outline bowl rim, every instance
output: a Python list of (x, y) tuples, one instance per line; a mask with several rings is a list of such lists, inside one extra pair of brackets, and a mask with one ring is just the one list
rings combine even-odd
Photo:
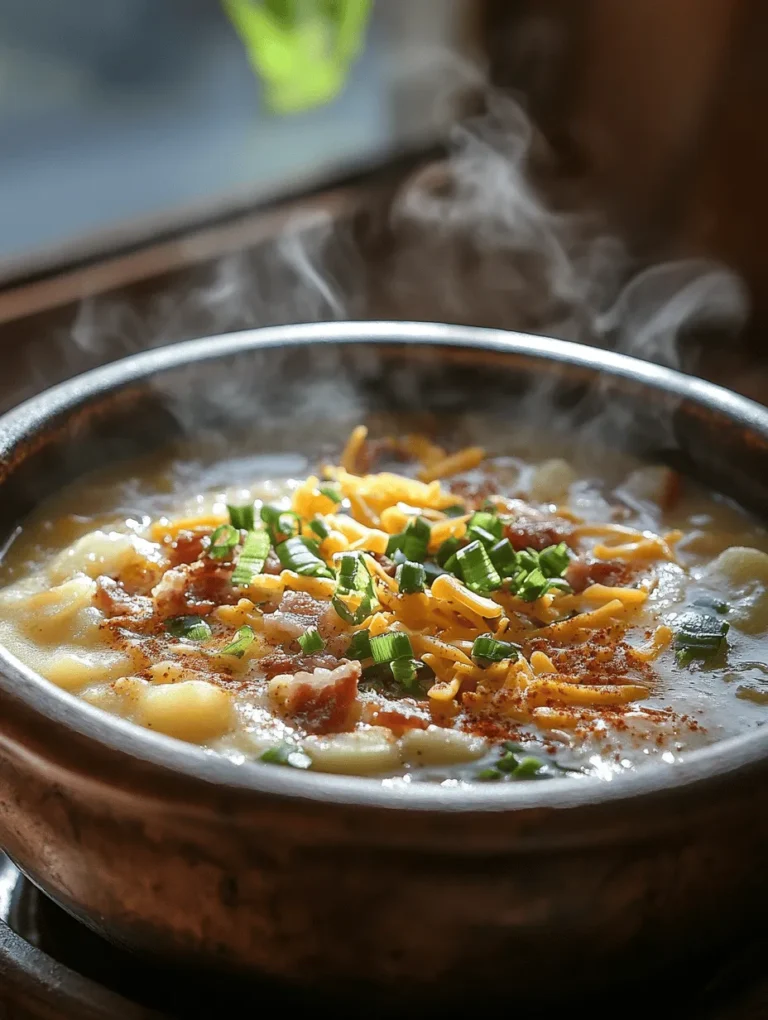
[[(285, 800), (452, 814), (607, 806), (622, 799), (649, 804), (689, 787), (746, 776), (768, 762), (768, 725), (691, 752), (684, 761), (618, 775), (610, 781), (561, 779), (525, 784), (473, 784), (456, 788), (427, 783), (390, 782), (377, 778), (273, 768), (257, 761), (239, 763), (178, 740), (152, 732), (91, 706), (41, 677), (0, 644), (0, 690), (41, 717), (66, 727), (89, 742), (177, 775), (232, 791)], [(138, 353), (87, 372), (49, 388), (0, 416), (0, 462), (7, 461), (17, 445), (48, 421), (106, 393), (169, 370), (263, 348), (299, 346), (311, 344), (377, 344), (381, 346), (447, 347), (521, 355), (535, 360), (559, 362), (639, 383), (689, 400), (728, 417), (768, 441), (768, 408), (707, 381), (618, 353), (551, 338), (496, 329), (421, 322), (349, 321), (273, 326), (186, 341)]]

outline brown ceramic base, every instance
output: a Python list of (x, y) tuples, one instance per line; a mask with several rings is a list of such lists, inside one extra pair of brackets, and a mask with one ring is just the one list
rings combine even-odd
[[(231, 1012), (234, 1017), (244, 1010), (264, 1011), (265, 1006), (296, 1015), (327, 1010), (337, 1017), (377, 1016), (375, 1008), (343, 1010), (337, 1001), (322, 1003), (290, 989), (259, 982), (246, 989), (178, 975), (110, 945), (66, 914), (25, 879), (4, 855), (0, 854), (0, 1019), (5, 1020), (205, 1020)], [(691, 1020), (760, 1020), (767, 1015), (768, 991), (760, 977), (766, 947), (755, 943), (690, 967), (640, 988), (605, 989), (603, 1001), (622, 1002), (621, 1015), (628, 1020), (648, 1016), (649, 1002), (658, 995), (661, 1000), (653, 1008), (654, 1020), (685, 1017)], [(421, 1020), (467, 1016), (464, 1009), (453, 1011), (443, 1009), (417, 1013)], [(525, 1008), (525, 1020), (554, 1020), (563, 1016), (561, 1008), (554, 1013)], [(586, 1015), (590, 1005), (571, 1002), (572, 1015)], [(400, 1016), (414, 1015), (405, 1002)], [(485, 1014), (491, 1003), (482, 1003)], [(518, 1002), (510, 989), (510, 1001)]]

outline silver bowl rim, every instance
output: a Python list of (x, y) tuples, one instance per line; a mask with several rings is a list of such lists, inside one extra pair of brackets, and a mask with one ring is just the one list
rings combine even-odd
[[(606, 807), (618, 801), (631, 801), (635, 808), (715, 780), (746, 780), (768, 760), (768, 725), (692, 752), (683, 762), (652, 766), (605, 781), (597, 779), (553, 779), (543, 783), (467, 785), (459, 788), (427, 783), (389, 783), (373, 777), (345, 776), (275, 767), (256, 762), (235, 763), (219, 755), (145, 729), (89, 705), (34, 673), (0, 644), (0, 690), (46, 718), (111, 751), (185, 777), (228, 790), (286, 800), (450, 814)], [(383, 346), (448, 347), (521, 355), (536, 360), (562, 363), (632, 381), (685, 399), (730, 418), (768, 441), (768, 409), (721, 387), (674, 370), (612, 352), (545, 337), (493, 329), (433, 323), (370, 321), (350, 321), (267, 327), (188, 341), (139, 353), (85, 373), (42, 392), (0, 416), (0, 461), (7, 461), (15, 448), (52, 417), (70, 412), (96, 398), (165, 371), (264, 348), (323, 344), (378, 344)]]

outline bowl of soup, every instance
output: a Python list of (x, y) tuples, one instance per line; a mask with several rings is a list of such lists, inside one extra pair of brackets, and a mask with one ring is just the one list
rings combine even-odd
[[(3, 552), (0, 574), (0, 838), (12, 858), (47, 894), (108, 938), (177, 963), (300, 982), (319, 991), (343, 987), (417, 1002), (502, 993), (512, 979), (522, 997), (567, 995), (670, 963), (721, 942), (760, 911), (768, 704), (768, 411), (715, 386), (631, 359), (538, 337), (444, 326), (368, 323), (286, 327), (196, 341), (132, 357), (47, 391), (0, 419)], [(562, 985), (546, 982), (554, 959)]]

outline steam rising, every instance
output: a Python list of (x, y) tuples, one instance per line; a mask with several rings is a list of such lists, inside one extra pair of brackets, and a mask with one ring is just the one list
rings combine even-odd
[[(141, 349), (186, 338), (275, 323), (367, 318), (415, 319), (503, 327), (608, 347), (671, 366), (681, 365), (681, 338), (700, 329), (736, 332), (747, 318), (747, 298), (741, 281), (727, 269), (704, 259), (665, 262), (651, 267), (636, 265), (626, 245), (608, 230), (601, 215), (584, 209), (577, 182), (562, 180), (550, 152), (519, 103), (505, 95), (483, 88), (483, 112), (453, 127), (446, 159), (416, 174), (399, 189), (382, 226), (361, 232), (355, 224), (338, 223), (322, 212), (294, 222), (271, 247), (224, 258), (175, 290), (139, 305), (98, 298), (83, 303), (68, 339), (78, 353), (76, 370)], [(244, 420), (253, 413), (254, 384), (264, 392), (279, 384), (279, 373), (291, 371), (287, 355), (268, 379), (212, 375), (202, 387), (191, 371), (189, 398), (177, 412), (185, 429), (198, 420), (201, 402), (225, 408)], [(322, 400), (332, 399), (340, 417), (354, 416), (358, 410), (353, 392), (330, 392), (323, 387)], [(325, 378), (331, 376), (327, 350), (322, 352)], [(535, 393), (538, 404), (546, 393)]]

